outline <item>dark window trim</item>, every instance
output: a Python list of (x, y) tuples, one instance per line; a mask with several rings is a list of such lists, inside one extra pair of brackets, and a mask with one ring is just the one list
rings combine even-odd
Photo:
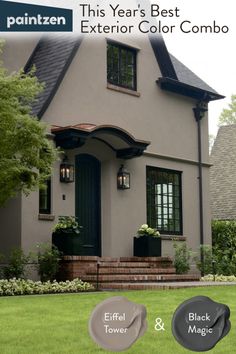
[[(162, 172), (177, 174), (178, 174), (180, 179), (179, 182), (180, 182), (179, 191), (180, 194), (179, 199), (180, 220), (180, 231), (176, 232), (177, 231), (157, 230), (161, 233), (160, 234), (166, 235), (170, 235), (183, 236), (183, 215), (182, 196), (182, 176), (183, 172), (181, 171), (170, 169), (169, 169), (153, 166), (148, 165), (147, 167), (146, 165), (146, 180), (147, 182), (148, 170), (156, 170)], [(146, 189), (146, 208), (147, 224), (148, 222), (148, 208), (147, 204), (148, 200), (148, 195), (147, 186)]]
[(107, 40), (107, 46), (110, 45), (112, 45), (118, 48), (119, 50), (119, 56), (122, 49), (124, 49), (133, 53), (134, 54), (134, 86), (132, 87), (129, 86), (116, 83), (113, 81), (108, 79), (108, 60), (107, 63), (107, 82), (112, 85), (126, 89), (136, 92), (137, 92), (137, 55), (138, 49), (135, 48), (131, 46), (118, 42), (111, 40)]
[(114, 46), (123, 47), (125, 49), (129, 49), (135, 51), (136, 53), (140, 51), (140, 48), (134, 47), (136, 46), (129, 45), (129, 44), (114, 40), (115, 39), (107, 39), (106, 42), (107, 40), (107, 44), (116, 45)]
[(46, 209), (44, 209), (40, 208), (40, 190), (39, 193), (39, 214), (51, 214), (51, 189), (52, 191), (51, 184), (51, 178), (50, 178), (44, 183), (47, 184), (47, 205)]

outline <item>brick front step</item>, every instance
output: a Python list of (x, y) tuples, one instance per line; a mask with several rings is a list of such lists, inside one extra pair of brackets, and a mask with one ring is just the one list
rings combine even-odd
[[(111, 275), (99, 275), (99, 283), (103, 283), (110, 282), (110, 283), (117, 282), (124, 282), (122, 283), (129, 282), (148, 282), (179, 281), (195, 281), (199, 280), (199, 276), (195, 275), (190, 275), (186, 274), (182, 275), (170, 274), (162, 274), (158, 275), (148, 274), (137, 274), (133, 275), (133, 274), (129, 275), (125, 274), (115, 274)], [(97, 279), (96, 275), (87, 275), (87, 274), (80, 278), (82, 278), (82, 280), (93, 283), (97, 281)]]
[[(119, 258), (120, 262), (156, 262), (172, 262), (172, 259), (169, 257), (121, 257)], [(102, 258), (103, 260), (103, 257)]]
[(168, 261), (169, 262), (163, 261), (165, 262), (158, 261), (160, 262), (147, 262), (149, 261), (144, 262), (140, 262), (134, 261), (136, 262), (99, 262), (100, 268), (105, 267), (115, 268), (119, 267), (138, 268), (158, 268), (158, 267), (162, 268), (166, 268), (173, 267), (173, 266), (172, 262)]
[[(58, 276), (58, 280), (71, 280), (78, 278), (93, 283), (96, 287), (97, 279), (97, 270), (99, 270), (99, 284), (101, 289), (128, 289), (130, 288), (135, 289), (136, 284), (138, 289), (145, 289), (144, 285), (149, 283), (150, 285), (156, 287), (158, 283), (169, 282), (182, 282), (199, 281), (199, 276), (190, 274), (176, 275), (173, 263), (170, 257), (120, 257), (116, 258), (108, 257), (86, 256), (65, 256), (61, 262), (61, 267)], [(99, 263), (99, 268), (96, 267)]]
[[(116, 274), (175, 274), (175, 268), (149, 268), (126, 268), (122, 267), (112, 268), (105, 267), (99, 269), (99, 274), (103, 275)], [(97, 273), (96, 269), (88, 269), (86, 272), (86, 274), (91, 275), (97, 274)]]
[[(99, 289), (102, 290), (162, 290), (175, 289), (204, 286), (207, 286), (207, 283), (201, 284), (198, 282), (194, 281), (192, 282), (182, 282), (174, 283), (176, 282), (170, 283), (162, 283), (164, 282), (156, 283), (100, 283), (99, 285)], [(94, 284), (94, 285), (96, 289), (96, 284)]]
[(63, 259), (69, 261), (73, 261), (94, 262), (98, 261), (103, 262), (172, 262), (172, 259), (169, 257), (120, 257), (111, 257), (105, 256), (101, 257), (95, 256), (64, 256)]

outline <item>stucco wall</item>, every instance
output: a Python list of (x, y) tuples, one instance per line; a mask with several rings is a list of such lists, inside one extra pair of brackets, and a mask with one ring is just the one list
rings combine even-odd
[[(106, 70), (106, 38), (94, 41), (84, 39), (59, 89), (44, 116), (43, 120), (51, 124), (65, 125), (82, 123), (107, 124), (117, 125), (128, 131), (137, 138), (151, 141), (150, 151), (165, 155), (171, 155), (195, 160), (197, 156), (197, 142), (196, 123), (191, 109), (197, 104), (194, 100), (178, 95), (162, 91), (155, 82), (161, 75), (159, 67), (148, 39), (140, 42), (136, 39), (132, 42), (135, 47), (140, 48), (137, 58), (137, 87), (140, 97), (130, 95), (107, 89)], [(207, 116), (203, 122), (203, 160), (208, 162), (208, 153)]]
[[(200, 237), (199, 232), (199, 205), (198, 182), (198, 168), (196, 164), (189, 164), (181, 162), (165, 160), (146, 155), (142, 157), (127, 161), (123, 161), (115, 158), (114, 153), (102, 143), (95, 141), (91, 141), (82, 148), (71, 151), (69, 157), (71, 162), (78, 153), (87, 153), (93, 155), (101, 161), (101, 174), (102, 184), (101, 188), (102, 250), (102, 256), (131, 256), (133, 253), (133, 237), (140, 225), (146, 222), (146, 166), (153, 166), (177, 170), (182, 172), (182, 180), (183, 230), (183, 234), (186, 238), (187, 243), (194, 251), (198, 250)], [(24, 216), (24, 222), (22, 226), (23, 235), (22, 242), (23, 247), (28, 250), (33, 248), (37, 242), (44, 242), (51, 241), (51, 229), (56, 220), (59, 215), (74, 215), (75, 199), (75, 183), (69, 184), (63, 184), (59, 182), (59, 163), (58, 161), (53, 178), (52, 198), (53, 202), (52, 212), (55, 217), (55, 221), (48, 221), (38, 220), (38, 193), (33, 193), (28, 197), (23, 199), (23, 205), (22, 212)], [(204, 220), (205, 242), (209, 244), (211, 240), (209, 204), (208, 167), (203, 169), (204, 183)], [(117, 171), (123, 162), (131, 174), (131, 188), (128, 190), (117, 190), (116, 181)], [(172, 241), (168, 240), (163, 240), (163, 255), (173, 255)], [(62, 194), (65, 194), (67, 200), (62, 200)]]
[(12, 199), (7, 203), (5, 207), (0, 208), (0, 254), (8, 254), (14, 248), (20, 247), (21, 243), (21, 221), (22, 223), (21, 197), (19, 197)]
[(4, 66), (8, 69), (9, 73), (24, 68), (36, 45), (39, 39), (39, 35), (29, 36), (24, 38), (20, 37), (20, 39), (16, 34), (14, 37), (10, 36), (6, 35), (0, 37), (5, 40), (3, 51), (3, 57), (2, 55)]

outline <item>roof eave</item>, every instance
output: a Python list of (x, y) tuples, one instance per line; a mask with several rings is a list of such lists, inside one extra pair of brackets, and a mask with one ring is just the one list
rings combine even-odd
[(194, 86), (192, 86), (174, 79), (166, 77), (161, 77), (156, 81), (160, 88), (167, 91), (168, 91), (185, 96), (195, 99), (199, 100), (203, 100), (208, 102), (225, 98), (225, 96), (218, 94), (218, 93), (205, 90), (199, 88)]

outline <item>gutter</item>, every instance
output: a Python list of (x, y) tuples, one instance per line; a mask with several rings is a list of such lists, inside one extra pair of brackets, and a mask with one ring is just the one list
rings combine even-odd
[[(203, 185), (202, 170), (203, 166), (202, 159), (202, 151), (201, 130), (201, 121), (205, 114), (208, 110), (208, 101), (204, 100), (200, 101), (199, 101), (193, 109), (195, 119), (197, 123), (198, 148), (198, 170), (199, 174), (198, 178), (199, 182), (199, 211), (200, 233), (200, 246), (204, 245), (204, 233), (203, 212)], [(200, 249), (200, 257), (203, 268), (201, 274), (203, 277), (204, 273), (204, 256), (202, 247)]]
[(156, 81), (160, 88), (164, 90), (182, 95), (188, 97), (196, 99), (200, 101), (204, 101), (208, 102), (211, 101), (225, 98), (226, 97), (221, 95), (216, 92), (211, 92), (182, 82), (168, 77), (161, 77)]

